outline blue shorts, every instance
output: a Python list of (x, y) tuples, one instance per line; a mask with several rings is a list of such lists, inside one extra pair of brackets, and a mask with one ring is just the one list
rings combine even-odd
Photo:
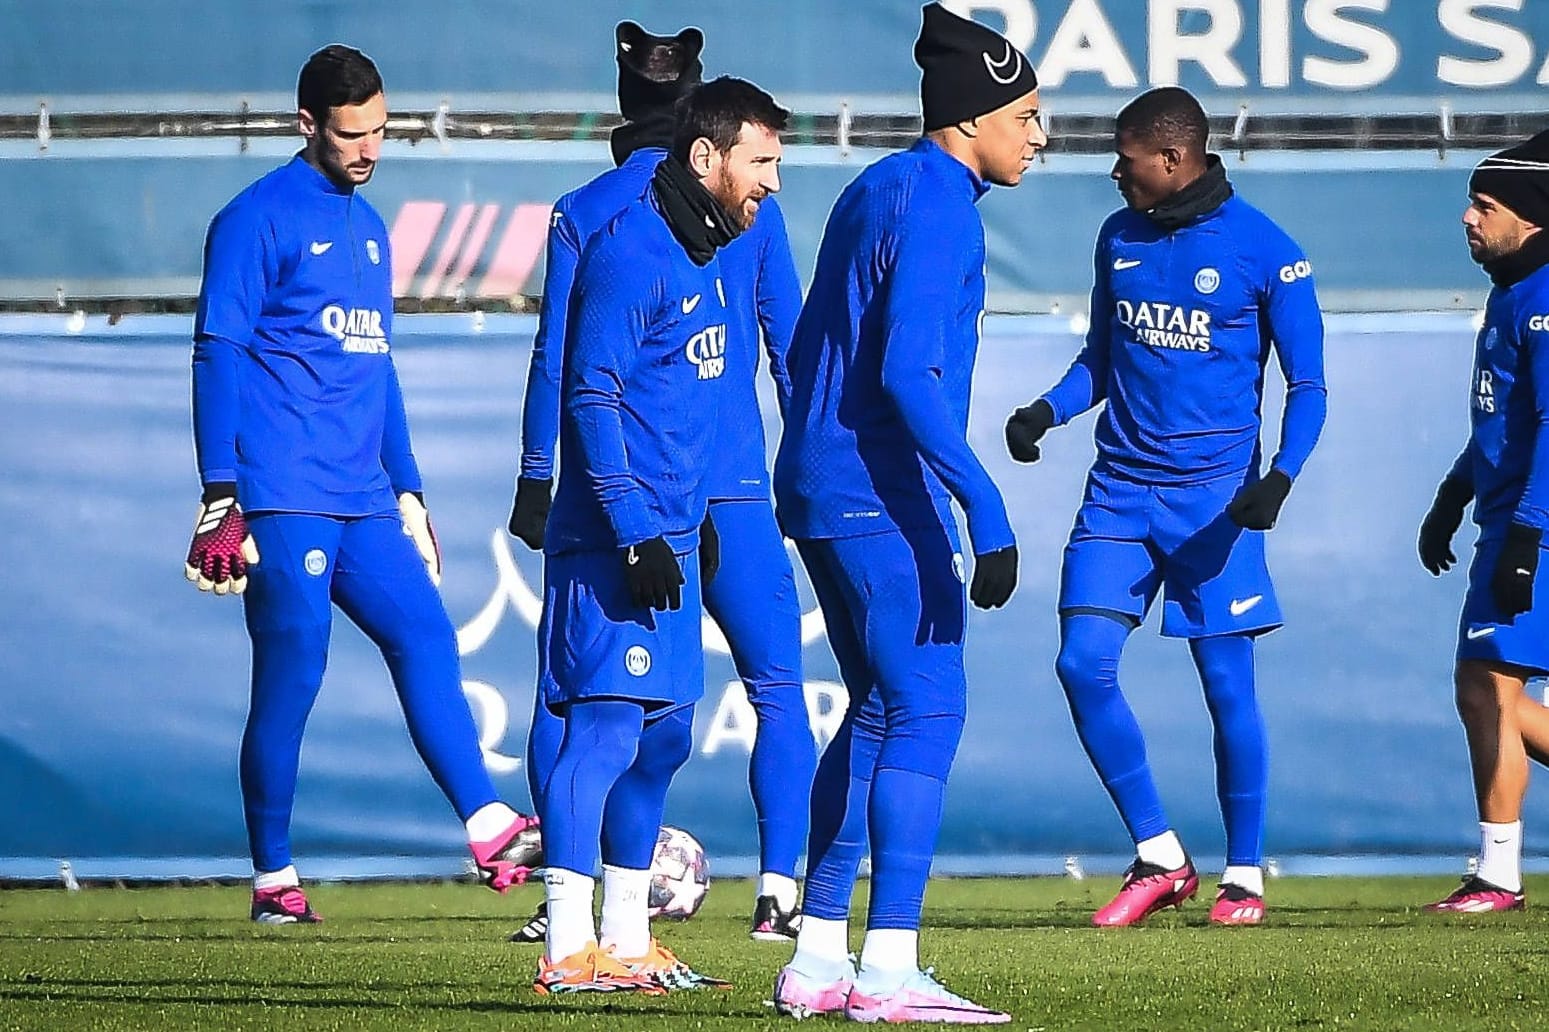
[(704, 672), (698, 556), (696, 550), (677, 556), (684, 573), (681, 608), (675, 611), (655, 611), (632, 604), (619, 552), (585, 551), (546, 556), (544, 570), (544, 603), (538, 631), (540, 685), (546, 704), (557, 711), (579, 699), (622, 698), (656, 706), (695, 703), (703, 694)]
[(1469, 583), (1460, 620), (1456, 658), (1487, 661), (1524, 667), (1540, 673), (1549, 672), (1549, 562), (1544, 550), (1540, 550), (1539, 573), (1534, 579), (1533, 608), (1509, 621), (1502, 619), (1493, 599), (1491, 583), (1503, 539), (1492, 535), (1480, 538), (1475, 547), (1475, 554), (1469, 569)]
[(1159, 589), (1165, 593), (1161, 633), (1172, 637), (1195, 638), (1227, 634), (1262, 633), (1280, 626), (1283, 620), (1265, 558), (1263, 533), (1239, 528), (1225, 515), (1225, 508), (1243, 482), (1238, 477), (1225, 477), (1203, 484), (1180, 486), (1145, 485), (1093, 471), (1088, 478), (1084, 499), (1065, 550), (1058, 607), (1060, 611), (1092, 609), (1120, 612), (1142, 623)]

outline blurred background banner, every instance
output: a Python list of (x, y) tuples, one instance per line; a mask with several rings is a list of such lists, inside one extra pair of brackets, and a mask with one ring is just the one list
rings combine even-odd
[[(0, 717), (0, 874), (43, 877), (66, 855), (81, 876), (245, 874), (236, 756), (247, 696), (248, 651), (238, 600), (199, 594), (180, 571), (196, 497), (188, 413), (188, 324), (181, 317), (2, 317), (0, 329), (0, 570), (0, 646), (7, 699)], [(1325, 436), (1268, 544), (1288, 624), (1262, 641), (1257, 668), (1272, 753), (1268, 847), (1287, 870), (1333, 870), (1357, 860), (1405, 869), (1451, 868), (1476, 839), (1466, 754), (1451, 700), (1450, 665), (1463, 571), (1433, 581), (1414, 559), (1414, 533), (1436, 483), (1464, 439), (1472, 328), (1465, 315), (1340, 317), (1329, 340), (1330, 417)], [(1056, 379), (1079, 345), (1065, 318), (998, 318), (986, 322), (970, 438), (1005, 493), (1024, 559), (1020, 589), (1006, 610), (973, 614), (968, 655), (971, 712), (950, 789), (939, 871), (1057, 871), (1064, 855), (1121, 866), (1130, 844), (1078, 745), (1052, 667), (1057, 645), (1053, 608), (1060, 554), (1092, 455), (1090, 415), (1051, 436), (1038, 466), (1013, 466), (1000, 443), (1004, 414)], [(460, 637), (466, 689), (496, 783), (513, 803), (527, 805), (522, 757), (532, 698), (540, 561), (505, 533), (532, 319), (459, 315), (403, 317), (395, 344), (431, 508), (447, 560), (442, 590)], [(462, 832), (412, 751), (380, 657), (350, 624), (336, 619), (330, 667), (306, 738), (294, 832), (298, 863), (312, 876), (456, 873)], [(1154, 616), (1127, 650), (1122, 678), (1143, 724), (1164, 801), (1196, 858), (1218, 864), (1221, 845), (1209, 726), (1186, 647), (1156, 635)], [(707, 629), (707, 692), (696, 717), (696, 751), (672, 789), (667, 817), (702, 838), (721, 872), (750, 871), (756, 828), (744, 781), (754, 722), (717, 632)], [(803, 580), (809, 712), (823, 742), (844, 710), (836, 670)], [(1271, 374), (1268, 439), (1277, 438), (1279, 381)], [(1541, 824), (1530, 824), (1530, 852), (1549, 845)]]
[[(652, 0), (648, 3), (469, 2), (431, 5), (407, 0), (229, 0), (213, 5), (174, 0), (87, 0), (62, 5), (5, 0), (0, 5), (7, 46), (0, 93), (13, 98), (286, 93), (306, 55), (324, 41), (343, 40), (363, 48), (381, 63), (391, 92), (449, 97), (460, 107), (476, 94), (593, 94), (611, 101), (615, 73), (610, 46), (614, 23), (629, 17), (660, 33), (693, 23), (706, 30), (706, 72), (734, 72), (784, 95), (890, 96), (907, 102), (919, 80), (909, 53), (920, 23), (917, 0), (786, 0), (761, 5), (735, 0)], [(1523, 0), (950, 0), (945, 5), (1000, 29), (1033, 60), (1056, 105), (1092, 100), (1103, 114), (1128, 95), (1152, 85), (1181, 83), (1211, 100), (1293, 101), (1379, 110), (1393, 98), (1449, 95), (1464, 103), (1486, 94), (1510, 94), (1527, 104), (1548, 83), (1549, 7)]]

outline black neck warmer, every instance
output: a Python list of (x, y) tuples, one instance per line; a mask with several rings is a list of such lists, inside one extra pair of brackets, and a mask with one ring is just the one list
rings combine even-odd
[(707, 265), (716, 251), (737, 237), (741, 231), (721, 204), (687, 168), (673, 156), (669, 155), (660, 162), (653, 176), (652, 189), (662, 208), (668, 225), (696, 265)]
[(1216, 209), (1234, 194), (1219, 155), (1211, 153), (1206, 156), (1207, 170), (1195, 180), (1145, 213), (1151, 221), (1165, 231), (1171, 232)]
[(1508, 288), (1524, 279), (1549, 262), (1549, 230), (1542, 229), (1530, 237), (1522, 247), (1508, 255), (1481, 263), (1483, 268), (1497, 286)]
[(674, 114), (670, 106), (620, 125), (611, 131), (610, 140), (611, 153), (616, 166), (622, 165), (635, 151), (646, 148), (670, 149), (673, 141), (674, 127)]

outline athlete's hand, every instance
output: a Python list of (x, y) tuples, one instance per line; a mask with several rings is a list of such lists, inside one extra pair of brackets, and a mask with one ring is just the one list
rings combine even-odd
[(204, 591), (212, 591), (217, 594), (241, 594), (246, 589), (248, 567), (259, 564), (259, 555), (236, 497), (235, 483), (219, 483), (206, 486), (201, 500), (192, 541), (185, 564), (185, 577)]
[(625, 575), (634, 605), (657, 610), (678, 610), (681, 606), (681, 587), (685, 581), (681, 568), (671, 547), (663, 536), (658, 536), (626, 548), (622, 552)]
[(1518, 615), (1530, 611), (1533, 605), (1533, 589), (1542, 538), (1542, 530), (1513, 522), (1508, 526), (1506, 536), (1492, 577), (1491, 588), (1494, 601), (1500, 615), (1509, 621)]
[(432, 583), (439, 587), (442, 570), (442, 558), (437, 539), (421, 494), (417, 492), (403, 492), (398, 499), (404, 534), (411, 538), (425, 565)]
[(969, 593), (971, 600), (976, 607), (987, 610), (1001, 607), (1009, 600), (1018, 583), (1018, 549), (1013, 545), (995, 551), (975, 556), (974, 571)]
[(1273, 469), (1260, 480), (1240, 489), (1226, 508), (1227, 515), (1238, 526), (1248, 530), (1265, 531), (1273, 528), (1292, 485), (1290, 477), (1280, 470)]
[(1421, 563), (1431, 574), (1438, 576), (1452, 567), (1457, 561), (1451, 547), (1452, 539), (1462, 522), (1465, 510), (1473, 496), (1472, 488), (1459, 479), (1449, 476), (1443, 480), (1430, 509), (1423, 520), (1418, 536), (1418, 550)]
[(544, 543), (546, 523), (552, 503), (552, 478), (539, 478), (518, 477), (514, 503), (508, 526), (509, 533), (534, 550), (541, 551)]
[(1025, 463), (1037, 462), (1041, 454), (1038, 443), (1044, 435), (1055, 423), (1055, 416), (1051, 405), (1042, 398), (1030, 404), (1015, 410), (1005, 424), (1005, 434), (1008, 451), (1014, 460)]
[(700, 584), (702, 589), (708, 587), (717, 574), (721, 563), (720, 541), (717, 528), (708, 510), (700, 529), (699, 558)]

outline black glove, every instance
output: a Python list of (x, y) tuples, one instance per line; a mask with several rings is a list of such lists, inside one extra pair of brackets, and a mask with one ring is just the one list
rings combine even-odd
[(622, 550), (625, 574), (634, 605), (659, 610), (678, 610), (681, 606), (681, 587), (685, 580), (681, 568), (671, 547), (663, 536), (658, 536)]
[(1248, 530), (1265, 531), (1273, 528), (1292, 485), (1290, 477), (1280, 470), (1273, 469), (1265, 476), (1256, 482), (1246, 485), (1239, 490), (1226, 509), (1227, 515), (1238, 526)]
[(986, 554), (976, 555), (972, 581), (969, 593), (971, 600), (976, 607), (987, 610), (1001, 607), (1009, 600), (1018, 583), (1018, 549), (1013, 545)]
[(543, 479), (519, 477), (512, 511), (508, 525), (509, 533), (537, 552), (543, 548), (546, 523), (551, 506), (552, 477)]
[(1420, 560), (1425, 569), (1434, 575), (1440, 575), (1458, 561), (1451, 548), (1451, 540), (1463, 521), (1465, 509), (1473, 497), (1473, 489), (1460, 479), (1449, 476), (1441, 483), (1431, 507), (1424, 518), (1419, 532), (1418, 549)]
[(1031, 404), (1017, 409), (1008, 419), (1005, 428), (1005, 434), (1008, 451), (1014, 460), (1025, 463), (1035, 463), (1040, 457), (1039, 439), (1055, 424), (1055, 415), (1051, 405), (1042, 398)]
[(709, 510), (700, 528), (699, 559), (701, 589), (707, 588), (718, 572), (721, 560), (720, 543), (717, 529)]
[(1509, 621), (1518, 615), (1529, 611), (1533, 605), (1533, 584), (1538, 562), (1542, 533), (1540, 529), (1526, 526), (1513, 522), (1509, 527), (1491, 580), (1491, 590), (1495, 604), (1503, 617)]

